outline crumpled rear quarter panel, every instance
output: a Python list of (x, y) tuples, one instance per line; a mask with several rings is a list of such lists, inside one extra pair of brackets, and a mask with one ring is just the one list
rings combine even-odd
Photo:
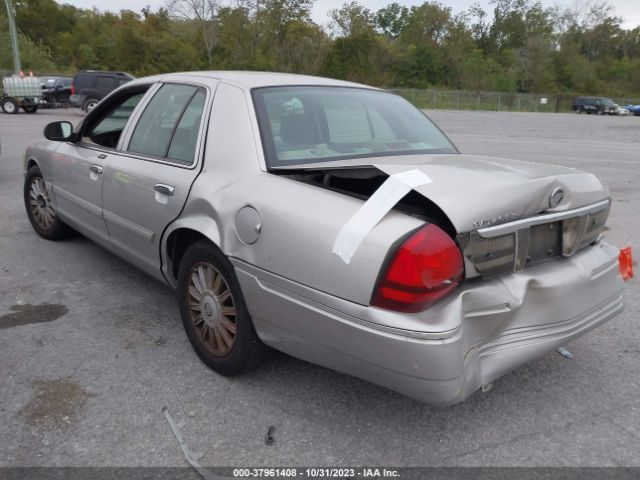
[[(431, 404), (452, 404), (462, 401), (483, 385), (586, 332), (618, 314), (623, 308), (623, 283), (618, 271), (616, 248), (602, 242), (569, 258), (558, 257), (525, 270), (494, 279), (468, 282), (455, 294), (420, 314), (423, 331), (403, 330), (389, 326), (394, 320), (384, 321), (385, 313), (394, 318), (394, 313), (352, 303), (326, 294), (317, 293), (241, 262), (235, 262), (240, 282), (259, 336), (266, 343), (293, 356), (362, 378)], [(417, 322), (413, 319), (406, 324), (414, 326)]]

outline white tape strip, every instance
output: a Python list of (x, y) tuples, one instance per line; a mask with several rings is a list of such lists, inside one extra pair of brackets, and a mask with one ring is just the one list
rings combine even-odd
[(332, 251), (348, 264), (363, 240), (369, 232), (411, 189), (424, 184), (432, 183), (432, 179), (422, 172), (414, 169), (389, 176), (385, 182), (381, 185), (341, 229), (336, 238)]

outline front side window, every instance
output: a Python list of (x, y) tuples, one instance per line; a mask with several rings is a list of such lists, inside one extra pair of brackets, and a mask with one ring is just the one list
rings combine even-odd
[(301, 86), (303, 87), (274, 87), (253, 89), (253, 96), (268, 164), (272, 167), (358, 158), (403, 155), (423, 153), (457, 153), (456, 149), (442, 132), (421, 112), (401, 97), (385, 92), (358, 88)]
[(197, 140), (206, 97), (205, 91), (201, 88), (189, 85), (165, 84), (158, 91), (146, 107), (135, 128), (128, 147), (128, 151), (155, 157), (172, 159), (180, 163), (189, 164), (193, 163)]
[(102, 104), (93, 111), (87, 118), (86, 124), (83, 129), (82, 140), (83, 143), (95, 144), (110, 148), (115, 148), (122, 132), (127, 122), (133, 111), (144, 95), (148, 86), (142, 86), (128, 92), (124, 92), (112, 99), (106, 104)]

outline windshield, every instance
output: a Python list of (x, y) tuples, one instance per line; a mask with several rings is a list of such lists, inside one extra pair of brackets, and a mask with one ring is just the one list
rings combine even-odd
[(457, 153), (456, 149), (443, 133), (421, 112), (401, 97), (382, 91), (342, 87), (291, 86), (253, 89), (253, 95), (268, 166), (273, 167), (368, 157), (406, 155), (424, 153)]

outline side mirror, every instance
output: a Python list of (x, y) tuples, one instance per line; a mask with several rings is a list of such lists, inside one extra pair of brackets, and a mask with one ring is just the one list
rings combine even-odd
[(57, 141), (70, 141), (73, 136), (73, 126), (70, 122), (66, 121), (58, 121), (50, 123), (45, 127), (44, 131), (44, 135), (48, 140)]

